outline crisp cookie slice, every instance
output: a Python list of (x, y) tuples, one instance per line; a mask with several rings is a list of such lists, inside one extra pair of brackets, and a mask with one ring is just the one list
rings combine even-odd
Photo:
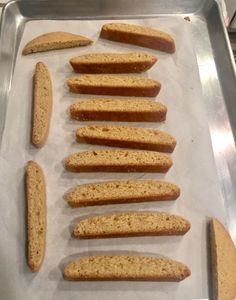
[(74, 188), (68, 193), (66, 197), (68, 204), (72, 207), (78, 207), (98, 205), (107, 205), (112, 204), (131, 203), (151, 201), (163, 201), (176, 200), (180, 195), (180, 188), (176, 185), (172, 183), (163, 181), (153, 180), (118, 180), (116, 181), (112, 181), (96, 183), (84, 184), (78, 186)]
[(125, 126), (109, 125), (87, 125), (89, 126), (82, 127), (76, 130), (76, 138), (78, 142), (85, 142), (90, 144), (94, 144), (110, 146), (114, 147), (129, 148), (149, 150), (157, 151), (162, 152), (173, 152), (176, 145), (176, 139), (168, 133), (155, 129), (150, 129), (134, 127)]
[(119, 42), (127, 43), (158, 50), (163, 51), (169, 53), (175, 53), (175, 43), (173, 38), (168, 34), (164, 32), (151, 28), (138, 25), (122, 23), (109, 23), (102, 26), (101, 33), (100, 37), (107, 39)]
[(180, 262), (165, 258), (158, 258), (149, 256), (127, 255), (102, 255), (98, 256), (87, 256), (71, 262), (64, 268), (64, 278), (68, 280), (75, 280), (79, 281), (90, 280), (112, 280), (155, 281), (180, 281), (191, 275), (191, 273), (188, 267)]
[(65, 161), (65, 167), (68, 171), (77, 172), (155, 172), (166, 173), (172, 165), (172, 159), (168, 155), (157, 152), (149, 151), (125, 150), (98, 150), (94, 151), (86, 151), (73, 154), (68, 157)]
[(27, 259), (28, 265), (32, 272), (38, 271), (42, 264), (44, 259), (46, 243), (46, 187), (45, 180), (43, 172), (41, 168), (37, 163), (33, 161), (28, 161), (26, 168), (26, 187), (27, 209), (27, 242), (28, 246), (27, 253)]
[(38, 62), (36, 65), (34, 79), (33, 105), (32, 128), (32, 143), (35, 147), (40, 148), (45, 144), (48, 137), (52, 110), (52, 103), (53, 99), (52, 92), (52, 84), (49, 71), (46, 65), (42, 62)]
[(106, 75), (96, 74), (90, 75), (83, 75), (70, 78), (67, 82), (71, 92), (85, 94), (109, 95), (128, 96), (154, 97), (158, 94), (161, 88), (160, 82), (144, 77), (135, 76), (127, 75)]
[(213, 296), (215, 300), (234, 300), (236, 297), (236, 249), (234, 244), (228, 232), (225, 228), (217, 219), (213, 218), (210, 223), (210, 233), (211, 255), (212, 279), (212, 286)]
[(66, 32), (62, 32), (58, 31), (60, 32), (50, 32), (39, 36), (35, 38), (26, 44), (22, 51), (22, 55), (27, 55), (32, 53), (48, 51), (53, 50), (69, 48), (81, 46), (85, 46), (91, 44), (92, 42), (91, 40), (83, 36), (70, 33)]
[(152, 67), (156, 63), (157, 59), (154, 55), (148, 53), (140, 52), (132, 52), (130, 53), (95, 53), (87, 54), (75, 57), (70, 59), (70, 63), (73, 68), (75, 72), (84, 73), (138, 73), (146, 71)]
[(184, 235), (191, 227), (190, 223), (182, 217), (162, 212), (130, 212), (114, 213), (89, 217), (82, 220), (77, 224), (75, 226), (73, 232), (74, 236), (84, 239), (97, 238), (125, 237), (146, 236), (155, 236)]
[(94, 120), (101, 121), (113, 121), (136, 122), (163, 122), (166, 118), (167, 110), (166, 106), (158, 102), (148, 99), (111, 99), (105, 98), (107, 99), (84, 99), (70, 106), (70, 114), (71, 118), (76, 120), (83, 121), (90, 121)]

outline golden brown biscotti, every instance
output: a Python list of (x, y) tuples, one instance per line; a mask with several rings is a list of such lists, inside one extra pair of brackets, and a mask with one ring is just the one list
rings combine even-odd
[(22, 52), (23, 55), (27, 55), (32, 53), (48, 51), (53, 50), (69, 48), (81, 46), (85, 46), (91, 44), (92, 42), (91, 40), (83, 36), (66, 32), (50, 32), (45, 34), (44, 34), (37, 37), (27, 43), (23, 49)]
[(28, 265), (32, 272), (38, 271), (42, 264), (44, 259), (46, 243), (46, 187), (45, 180), (43, 172), (41, 168), (36, 162), (32, 161), (28, 161), (26, 168), (26, 187), (27, 209), (27, 259)]
[(141, 77), (128, 75), (106, 75), (96, 74), (90, 75), (82, 75), (70, 78), (67, 82), (71, 92), (83, 94), (111, 95), (126, 96), (155, 97), (159, 92), (161, 88), (160, 82), (145, 77)]
[(53, 97), (52, 92), (52, 84), (49, 71), (46, 65), (42, 62), (38, 62), (36, 65), (33, 86), (34, 84), (33, 93), (33, 114), (32, 121), (33, 119), (32, 130), (32, 143), (35, 147), (39, 148), (43, 146), (46, 142), (48, 137), (50, 125), (51, 118)]
[(87, 54), (75, 57), (70, 60), (70, 63), (73, 68), (75, 72), (84, 73), (117, 73), (137, 73), (144, 72), (151, 68), (155, 64), (157, 60), (156, 56), (148, 53), (142, 52), (133, 52), (129, 53), (97, 53)]
[(114, 213), (89, 217), (82, 220), (77, 224), (75, 226), (73, 232), (74, 236), (84, 239), (97, 238), (125, 237), (146, 236), (155, 236), (184, 235), (191, 227), (190, 223), (182, 217), (162, 212), (130, 212)]
[(101, 121), (113, 121), (136, 122), (163, 122), (166, 118), (167, 110), (166, 106), (158, 102), (152, 100), (146, 99), (84, 99), (80, 101), (71, 105), (70, 108), (70, 114), (71, 118), (76, 120), (83, 121), (90, 121), (94, 120)]
[(175, 43), (173, 38), (168, 34), (164, 32), (154, 29), (147, 27), (132, 24), (120, 23), (109, 23), (102, 26), (101, 33), (100, 37), (107, 39), (119, 42), (127, 43), (158, 50), (163, 51), (169, 53), (175, 53)]
[(191, 273), (187, 266), (179, 262), (166, 258), (158, 258), (150, 256), (126, 255), (100, 255), (96, 256), (89, 256), (80, 258), (77, 260), (71, 261), (64, 269), (64, 279), (81, 281), (88, 280), (92, 281), (101, 280), (132, 280), (136, 281), (140, 280), (145, 281), (180, 281), (191, 275)]
[(216, 300), (234, 300), (236, 297), (236, 249), (234, 244), (228, 232), (222, 224), (218, 220), (213, 218), (210, 223), (210, 236), (211, 252), (212, 280), (212, 284), (213, 298)]
[(68, 193), (66, 198), (68, 203), (71, 207), (80, 207), (98, 205), (107, 205), (112, 204), (131, 203), (151, 201), (163, 201), (176, 200), (180, 195), (180, 188), (176, 185), (172, 183), (163, 181), (153, 180), (118, 180), (116, 181), (111, 181), (95, 183), (86, 184), (80, 185), (74, 188)]
[(172, 153), (176, 145), (176, 139), (168, 133), (155, 129), (150, 129), (134, 127), (113, 125), (89, 125), (80, 128), (76, 130), (76, 138), (78, 142), (85, 142), (91, 144), (105, 145), (115, 147), (119, 147), (139, 149), (149, 150)]
[(88, 151), (80, 152), (70, 155), (65, 161), (65, 166), (66, 170), (74, 172), (155, 172), (166, 173), (172, 165), (172, 159), (168, 155), (157, 152), (149, 151), (127, 150), (98, 150), (94, 151)]

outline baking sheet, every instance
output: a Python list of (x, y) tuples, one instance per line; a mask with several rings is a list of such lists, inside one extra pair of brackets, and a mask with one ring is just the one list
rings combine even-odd
[[(224, 223), (225, 212), (218, 181), (212, 151), (205, 107), (203, 100), (196, 59), (189, 29), (190, 23), (177, 17), (154, 19), (123, 21), (155, 27), (168, 32), (175, 38), (177, 49), (176, 53), (172, 55), (124, 44), (98, 39), (101, 25), (110, 21), (31, 21), (26, 24), (17, 59), (12, 87), (7, 110), (7, 116), (1, 150), (1, 164), (2, 174), (0, 185), (3, 199), (0, 203), (2, 235), (2, 245), (0, 259), (1, 267), (5, 274), (5, 279), (2, 283), (5, 299), (74, 299), (118, 299), (122, 297), (126, 299), (196, 299), (208, 297), (206, 226), (207, 217), (216, 216)], [(87, 124), (69, 120), (67, 108), (77, 99), (86, 97), (69, 93), (65, 83), (67, 78), (74, 75), (68, 63), (69, 58), (80, 54), (92, 52), (124, 52), (142, 50), (157, 54), (159, 60), (155, 66), (143, 75), (158, 80), (162, 83), (162, 90), (156, 99), (168, 106), (168, 113), (166, 122), (162, 124), (152, 124), (129, 123), (134, 126), (159, 128), (174, 135), (177, 139), (177, 146), (172, 156), (175, 164), (166, 175), (137, 173), (129, 174), (84, 173), (76, 174), (65, 172), (61, 161), (71, 153), (88, 149), (100, 149), (105, 147), (76, 144), (74, 137), (76, 127)], [(166, 255), (187, 264), (192, 271), (192, 275), (180, 283), (130, 282), (68, 282), (63, 280), (61, 271), (65, 263), (81, 254), (124, 252)], [(152, 210), (165, 211), (178, 214), (190, 220), (192, 227), (189, 233), (182, 237), (146, 237), (92, 240), (82, 241), (71, 238), (70, 234), (71, 226), (78, 218), (95, 213), (104, 213), (127, 210)], [(140, 203), (129, 205), (116, 205), (73, 209), (69, 208), (63, 198), (67, 190), (78, 184), (105, 180), (158, 178), (171, 181), (179, 185), (182, 191), (181, 197), (175, 202), (155, 203)], [(25, 208), (24, 185), (24, 165), (30, 159), (34, 159), (43, 167), (47, 181), (48, 199), (48, 230), (46, 255), (44, 263), (38, 274), (30, 274), (25, 261)], [(38, 151), (30, 145), (30, 129), (32, 94), (32, 79), (35, 64), (39, 61), (44, 61), (49, 67), (53, 81), (54, 104), (50, 134), (46, 146)], [(96, 41), (92, 46), (36, 54), (23, 57), (21, 51), (26, 42), (38, 35), (46, 32), (64, 30), (84, 35)]]

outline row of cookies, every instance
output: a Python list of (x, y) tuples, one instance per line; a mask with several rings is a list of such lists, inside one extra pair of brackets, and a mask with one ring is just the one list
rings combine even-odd
[[(78, 143), (86, 143), (113, 147), (126, 148), (125, 150), (115, 149), (93, 150), (72, 154), (65, 161), (65, 167), (68, 171), (77, 172), (167, 172), (172, 165), (172, 161), (169, 156), (160, 152), (172, 152), (177, 144), (175, 138), (165, 132), (159, 130), (106, 124), (101, 125), (95, 124), (79, 128), (76, 132), (76, 139)], [(85, 94), (145, 97), (156, 97), (161, 88), (160, 82), (148, 78), (131, 75), (117, 75), (113, 73), (135, 73), (145, 71), (150, 68), (156, 63), (157, 59), (153, 54), (135, 52), (137, 53), (100, 53), (88, 54), (72, 58), (70, 62), (75, 72), (90, 74), (73, 77), (66, 82), (73, 93)], [(64, 278), (71, 280), (114, 280), (121, 279), (180, 281), (190, 275), (190, 270), (182, 263), (166, 258), (123, 256), (97, 256), (85, 258), (70, 262), (64, 269)], [(190, 223), (182, 217), (162, 212), (131, 211), (97, 215), (82, 220), (74, 226), (73, 236), (80, 239), (126, 237), (140, 236), (183, 235), (190, 229)], [(99, 205), (115, 203), (132, 203), (132, 199), (138, 201), (157, 200), (156, 196), (161, 194), (160, 200), (164, 200), (164, 194), (168, 197), (175, 198), (181, 190), (173, 184), (155, 180), (139, 180), (117, 181), (79, 185), (67, 194), (68, 204), (74, 207), (85, 205)], [(81, 101), (72, 105), (69, 110), (73, 119), (83, 118), (94, 122), (93, 118), (100, 115), (101, 121), (108, 121), (102, 112), (107, 110), (107, 105), (113, 101), (113, 107), (116, 112), (106, 113), (109, 119), (127, 114), (126, 101), (134, 106), (133, 98), (119, 98), (117, 103), (117, 99), (95, 99), (83, 99), (85, 113), (81, 108)], [(144, 123), (142, 111), (144, 105), (148, 103), (155, 105), (167, 111), (166, 107), (150, 99), (136, 98), (135, 115)], [(97, 107), (93, 107), (92, 115), (86, 103), (97, 102)], [(122, 267), (112, 270), (111, 263), (117, 264)], [(154, 119), (155, 122), (165, 119), (166, 112), (164, 116)], [(172, 187), (174, 196), (170, 196), (171, 192), (167, 187)], [(117, 30), (117, 26), (113, 26), (113, 30)], [(134, 148), (139, 150), (129, 150)]]
[[(104, 114), (107, 114), (107, 118), (106, 116), (105, 119), (108, 118), (108, 120), (113, 117), (114, 118), (124, 118), (123, 120), (127, 121), (128, 120), (129, 121), (127, 117), (131, 115), (131, 120), (132, 122), (132, 118), (136, 116), (140, 117), (134, 109), (133, 111), (131, 106), (130, 111), (127, 108), (127, 111), (123, 112), (123, 114), (119, 112), (118, 114), (114, 113), (115, 114), (111, 114), (110, 111), (106, 111), (104, 106), (104, 111), (101, 110), (97, 112), (97, 111), (94, 112), (92, 108), (94, 106), (92, 105), (90, 110), (86, 109), (85, 111), (81, 110), (81, 104), (77, 104), (72, 106), (71, 105), (70, 113), (71, 111), (71, 116), (75, 118), (75, 119), (84, 120), (88, 119), (88, 120), (92, 119), (96, 120), (100, 120), (104, 118)], [(83, 80), (85, 79), (85, 82), (88, 86), (85, 87), (85, 92), (86, 94), (89, 90), (89, 93), (91, 93), (91, 87), (86, 83), (88, 83), (88, 79), (94, 81), (94, 82), (98, 82), (103, 84), (104, 82), (105, 77), (86, 77), (82, 78), (82, 83), (80, 82), (74, 82), (73, 80), (71, 85), (71, 81), (67, 83), (70, 87), (70, 89), (73, 84), (77, 85), (76, 89), (74, 90), (78, 91), (78, 85), (79, 87), (79, 92), (83, 93), (83, 89), (81, 90), (81, 86), (83, 86), (84, 82)], [(130, 258), (124, 257), (122, 258), (101, 258), (99, 263), (97, 258), (88, 258), (89, 262), (90, 265), (95, 264), (94, 266), (98, 267), (103, 265), (108, 263), (112, 261), (110, 260), (113, 259), (113, 263), (117, 260), (118, 264), (121, 260), (124, 260), (125, 264), (129, 264), (130, 260)], [(76, 136), (78, 141), (84, 140), (87, 142), (91, 142), (91, 138), (93, 144), (97, 137), (93, 135), (91, 137), (91, 131), (93, 131), (94, 130), (90, 128), (92, 127), (86, 127), (79, 130), (78, 131)], [(86, 63), (91, 57), (86, 56), (82, 57), (81, 56), (82, 62), (80, 60), (78, 63), (78, 57), (77, 59), (76, 57), (77, 61), (75, 65), (75, 59), (71, 59), (71, 64), (75, 70), (75, 72), (77, 67), (77, 71), (81, 72), (82, 71), (78, 69), (80, 68), (84, 69), (84, 73), (88, 72), (89, 74), (88, 67), (88, 62), (86, 66)], [(84, 223), (80, 224), (77, 225), (74, 230), (75, 236), (77, 233), (78, 237), (80, 235), (87, 237), (91, 234), (91, 232), (83, 232), (83, 230), (82, 229), (90, 227), (88, 225), (91, 221), (93, 222), (94, 220), (84, 220)], [(65, 272), (68, 276), (67, 277), (72, 279), (75, 274), (72, 275), (73, 271), (73, 269), (78, 268), (79, 264), (77, 263), (72, 262), (65, 270)], [(98, 127), (95, 126), (96, 131), (98, 131), (97, 133), (100, 137), (101, 132), (100, 131), (105, 132), (112, 132), (114, 131), (114, 127), (108, 126), (109, 125), (104, 126), (100, 126), (100, 128), (97, 124)], [(42, 146), (46, 140), (48, 129), (48, 124), (45, 124), (45, 126), (46, 130), (41, 130), (44, 131), (43, 138), (43, 142), (39, 143), (36, 140), (35, 144), (33, 139), (34, 135), (32, 136), (32, 140), (35, 145)], [(115, 140), (118, 136), (113, 134), (111, 138), (108, 134), (108, 136), (103, 137), (103, 142), (106, 146), (106, 142), (110, 140), (110, 138), (114, 139), (115, 137)], [(135, 264), (139, 265), (139, 264), (145, 269), (145, 260), (144, 260), (140, 258), (136, 260)], [(148, 150), (163, 151), (159, 149), (161, 148), (155, 148), (156, 147), (160, 147), (162, 146), (158, 145), (158, 141), (155, 141), (157, 142), (150, 146), (155, 147), (150, 149), (148, 148), (147, 147)], [(163, 150), (165, 152), (172, 152), (175, 145), (175, 143), (173, 147), (173, 139), (172, 141), (172, 146), (170, 145), (167, 146), (167, 149)], [(158, 118), (166, 118), (164, 117), (166, 116), (163, 117), (163, 113), (161, 117), (160, 116), (160, 110), (157, 109), (156, 120), (160, 121), (162, 119), (158, 120)], [(125, 215), (126, 218), (127, 216), (129, 220), (129, 223), (131, 218), (131, 223), (133, 219), (136, 220), (137, 218), (132, 215), (130, 216)], [(125, 140), (123, 145), (118, 145), (119, 147), (123, 146), (127, 147), (129, 141)], [(113, 29), (113, 34), (114, 36), (114, 31), (117, 27), (108, 26), (108, 31), (112, 29)], [(85, 261), (79, 263), (83, 265), (83, 267), (88, 263), (85, 257)], [(96, 55), (93, 55), (92, 59), (96, 60), (97, 58), (99, 61), (99, 53), (96, 58)], [(39, 69), (46, 66), (44, 65), (40, 63), (39, 65), (38, 63), (38, 69)], [(100, 223), (103, 216), (97, 217), (99, 219), (95, 221)], [(161, 261), (156, 261), (152, 263), (157, 263), (157, 267), (160, 266)], [(113, 81), (119, 80), (121, 78), (117, 77), (113, 77)], [(103, 100), (105, 104), (105, 102), (114, 101), (113, 99), (107, 100), (105, 99)], [(141, 141), (138, 141), (139, 144), (138, 144), (137, 148), (141, 147), (142, 144)], [(51, 107), (49, 104), (48, 109), (49, 116), (51, 111)], [(214, 256), (214, 264), (217, 259), (218, 259), (218, 255)], [(145, 135), (151, 134), (154, 132), (145, 132)], [(219, 224), (214, 221), (213, 223), (213, 227), (217, 225), (214, 224)], [(33, 165), (32, 161), (31, 163), (30, 161), (29, 166), (33, 167)], [(215, 237), (216, 240), (218, 236), (212, 236), (213, 241)], [(136, 70), (135, 72), (139, 72), (139, 65)], [(133, 128), (131, 128), (132, 132), (132, 133), (136, 133)], [(122, 199), (120, 200), (116, 200), (118, 199), (114, 198), (115, 200), (112, 201), (123, 201)], [(31, 187), (35, 185), (31, 182), (29, 185), (30, 185)], [(92, 236), (96, 236), (97, 232), (96, 234), (93, 231)], [(148, 276), (144, 276), (143, 279), (148, 279)], [(149, 114), (151, 117), (152, 112), (150, 109)], [(169, 218), (169, 216), (163, 215), (161, 216), (164, 217)], [(113, 67), (113, 73), (117, 69)], [(114, 141), (117, 142), (115, 143), (120, 142), (118, 137), (118, 141), (116, 140)], [(75, 204), (75, 206), (82, 206), (79, 204)], [(130, 266), (130, 270), (132, 270), (132, 263)], [(83, 64), (83, 58), (85, 61), (84, 67)], [(95, 101), (99, 101), (97, 100), (90, 100), (90, 102)], [(117, 216), (109, 216), (112, 218), (117, 217)], [(105, 71), (105, 66), (101, 69)], [(45, 78), (48, 83), (47, 76), (47, 74)], [(144, 117), (144, 120), (137, 120), (140, 121), (146, 121)], [(111, 236), (115, 233), (110, 232)], [(37, 173), (33, 175), (37, 176), (38, 172), (35, 172)], [(214, 243), (213, 244), (213, 248), (216, 247)], [(135, 258), (131, 258), (131, 263), (133, 259), (137, 259)], [(131, 103), (136, 100), (132, 99)], [(113, 141), (112, 141), (110, 145), (113, 145)], [(127, 269), (123, 271), (127, 273)], [(177, 277), (173, 278), (171, 278), (177, 280)], [(49, 93), (48, 95), (50, 99), (51, 98)], [(73, 199), (72, 203), (76, 198), (72, 198)], [(117, 222), (119, 222), (119, 217), (118, 217)], [(149, 280), (152, 279), (156, 279), (154, 278), (149, 278)], [(96, 68), (96, 63), (94, 64), (95, 68)], [(85, 222), (86, 226), (84, 228), (84, 224)], [(155, 86), (155, 84), (154, 83), (154, 87), (158, 90)], [(146, 115), (147, 114), (149, 113), (145, 111)], [(99, 200), (102, 201), (108, 201), (106, 200)], [(131, 70), (131, 67), (127, 68)], [(107, 71), (107, 69), (105, 73), (109, 73)], [(46, 117), (46, 119), (51, 119), (47, 117)], [(135, 142), (131, 141), (131, 144)], [(149, 229), (146, 231), (150, 231), (150, 227)], [(128, 278), (123, 275), (124, 276), (123, 278)], [(99, 67), (97, 63), (97, 68)], [(46, 95), (44, 94), (47, 98), (47, 93)], [(115, 128), (117, 130), (120, 128)], [(149, 140), (149, 145), (150, 143), (150, 138)], [(144, 148), (144, 150), (146, 146), (145, 144)], [(132, 86), (131, 90), (134, 87)], [(120, 203), (118, 202), (113, 202), (116, 203)], [(112, 89), (114, 90), (114, 86)], [(121, 128), (119, 129), (123, 129), (125, 128)], [(27, 172), (29, 171), (27, 168)], [(28, 196), (29, 200), (30, 196)], [(79, 186), (77, 189), (80, 188)], [(86, 203), (86, 199), (85, 202), (83, 203)], [(72, 207), (74, 204), (73, 202)], [(161, 215), (157, 216), (160, 217)], [(122, 276), (121, 275), (121, 280), (122, 278)], [(136, 52), (135, 55), (137, 55)], [(94, 92), (97, 93), (97, 92), (98, 91)], [(102, 102), (103, 101), (99, 102), (102, 103)], [(36, 114), (36, 112), (33, 113)], [(126, 115), (126, 116), (123, 115), (127, 114)], [(95, 156), (97, 156), (96, 153)], [(32, 195), (31, 192), (30, 195)], [(93, 203), (93, 201), (90, 202)], [(96, 202), (99, 203), (99, 202), (100, 201)], [(215, 251), (215, 249), (212, 250)], [(151, 263), (151, 261), (148, 262)], [(218, 277), (217, 280), (219, 280)], [(43, 50), (38, 50), (41, 51)], [(23, 53), (26, 54), (28, 53)], [(73, 65), (74, 62), (74, 67)], [(37, 66), (36, 69), (37, 71)], [(36, 75), (35, 78), (37, 77)], [(130, 78), (125, 78), (128, 79)], [(152, 88), (153, 90), (153, 85)], [(149, 93), (148, 96), (150, 95)], [(150, 100), (145, 100), (148, 101)], [(95, 204), (90, 204), (93, 205)], [(120, 216), (123, 217), (124, 217), (124, 216)], [(131, 276), (133, 275), (128, 275)]]

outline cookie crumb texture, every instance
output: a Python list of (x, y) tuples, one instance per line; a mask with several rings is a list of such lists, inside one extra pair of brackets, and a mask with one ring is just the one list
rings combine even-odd
[(70, 262), (64, 269), (64, 278), (70, 280), (121, 280), (164, 281), (180, 281), (188, 277), (191, 273), (187, 266), (179, 262), (170, 259), (149, 257), (147, 256), (111, 256), (95, 256), (85, 257), (75, 261)]
[(122, 23), (109, 23), (102, 26), (101, 32), (101, 37), (107, 39), (119, 42), (127, 43), (158, 50), (169, 53), (175, 53), (175, 42), (173, 38), (168, 34), (164, 32), (151, 28), (138, 25)]
[(73, 232), (75, 237), (84, 238), (122, 237), (129, 236), (143, 236), (148, 235), (158, 236), (167, 235), (184, 235), (190, 228), (190, 223), (182, 217), (166, 213), (156, 212), (125, 212), (123, 213), (115, 213), (107, 215), (94, 216), (80, 221), (75, 227)]
[(176, 185), (172, 183), (162, 181), (154, 180), (124, 180), (120, 181), (114, 181), (88, 184), (80, 185), (71, 190), (67, 195), (67, 199), (68, 203), (71, 207), (76, 207), (96, 205), (118, 204), (123, 203), (130, 203), (150, 201), (160, 201), (175, 200), (179, 197), (180, 193), (180, 188)]
[(110, 95), (126, 96), (155, 97), (160, 92), (161, 86), (160, 82), (144, 77), (135, 76), (127, 75), (106, 75), (96, 74), (90, 75), (83, 75), (70, 78), (67, 82), (71, 92), (85, 94)]
[(149, 69), (156, 63), (157, 59), (154, 55), (148, 53), (140, 52), (133, 52), (129, 53), (97, 53), (87, 54), (75, 57), (70, 59), (70, 63), (73, 68), (75, 72), (84, 73), (107, 73), (105, 74), (114, 73), (138, 73), (147, 71)]
[(176, 145), (176, 140), (174, 137), (167, 133), (159, 130), (125, 126), (109, 125), (90, 125), (77, 129), (76, 133), (76, 137), (78, 142), (84, 142), (92, 144), (105, 145), (115, 147), (140, 149), (157, 151), (162, 152), (173, 152)]
[(104, 121), (113, 121), (136, 122), (163, 122), (166, 118), (167, 110), (166, 106), (158, 102), (152, 101), (154, 100), (139, 98), (141, 99), (107, 99), (84, 99), (70, 106), (70, 114), (71, 118), (76, 120), (83, 121), (89, 121), (93, 120)]
[(37, 37), (32, 40), (26, 44), (22, 51), (22, 55), (26, 55), (38, 52), (42, 52), (46, 51), (62, 49), (88, 45), (92, 43), (93, 42), (89, 39), (83, 36), (70, 33), (66, 32), (50, 32), (45, 34), (44, 34)]
[(68, 171), (77, 172), (157, 172), (166, 173), (172, 165), (172, 159), (167, 155), (162, 153), (150, 151), (124, 150), (98, 150), (94, 151), (88, 151), (80, 152), (70, 155), (65, 161), (65, 167)]
[(32, 143), (37, 148), (42, 147), (46, 142), (48, 137), (50, 125), (52, 109), (52, 84), (49, 71), (46, 65), (42, 62), (38, 62), (36, 65), (34, 80), (34, 85), (33, 108)]
[(212, 278), (212, 290), (214, 299), (219, 300), (234, 300), (236, 297), (236, 249), (234, 244), (228, 232), (225, 228), (217, 219), (213, 218), (210, 223), (210, 232), (211, 254)]
[(27, 235), (28, 251), (27, 255), (28, 259), (28, 265), (32, 272), (38, 271), (43, 261), (45, 252), (46, 242), (46, 189), (44, 176), (43, 172), (41, 168), (37, 163), (33, 161), (28, 161), (26, 168), (26, 185), (27, 207)]

